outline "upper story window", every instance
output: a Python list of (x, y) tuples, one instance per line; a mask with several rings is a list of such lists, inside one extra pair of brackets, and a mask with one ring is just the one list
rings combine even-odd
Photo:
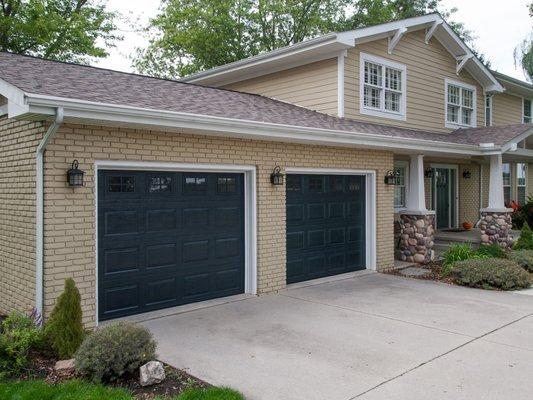
[(445, 79), (446, 99), (446, 127), (452, 128), (463, 127), (476, 127), (476, 90), (475, 86), (469, 85), (461, 82)]
[(529, 99), (523, 99), (523, 123), (531, 123), (532, 121), (532, 101)]
[(485, 126), (492, 126), (492, 95), (485, 95)]
[(360, 112), (363, 114), (395, 119), (406, 120), (406, 66), (383, 58), (374, 56), (369, 54), (360, 53)]

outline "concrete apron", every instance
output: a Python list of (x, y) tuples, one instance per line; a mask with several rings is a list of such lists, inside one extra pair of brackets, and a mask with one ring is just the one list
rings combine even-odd
[(478, 399), (529, 399), (533, 389), (533, 381), (529, 378), (533, 372), (533, 297), (500, 292), (492, 292), (373, 273), (353, 276), (341, 280), (291, 288), (278, 294), (255, 297), (148, 320), (141, 322), (153, 332), (159, 343), (159, 353), (162, 360), (213, 384), (233, 387), (243, 392), (247, 399), (319, 400), (376, 399)]

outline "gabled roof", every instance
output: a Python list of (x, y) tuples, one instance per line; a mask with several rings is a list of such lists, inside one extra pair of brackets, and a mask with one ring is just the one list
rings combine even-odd
[(404, 149), (459, 154), (480, 155), (487, 149), (481, 149), (479, 143), (492, 142), (496, 146), (502, 145), (525, 133), (533, 133), (533, 125), (460, 130), (445, 134), (363, 122), (345, 118), (339, 118), (262, 96), (115, 71), (0, 52), (0, 94), (8, 99), (9, 117), (23, 119), (51, 119), (58, 108), (63, 108), (65, 122), (94, 124), (136, 128), (150, 128), (242, 137), (267, 140), (287, 140), (306, 143), (377, 148), (396, 150)]
[(492, 71), (493, 74), (504, 87), (507, 92), (520, 96), (528, 98), (533, 98), (533, 84), (514, 78), (496, 71)]
[(181, 79), (181, 81), (214, 86), (219, 86), (317, 61), (338, 56), (340, 52), (366, 42), (394, 36), (425, 29), (427, 33), (427, 39), (434, 37), (439, 41), (458, 62), (465, 59), (464, 68), (483, 86), (486, 91), (502, 91), (503, 88), (491, 72), (475, 55), (446, 22), (438, 12), (422, 16), (405, 19), (339, 33), (332, 33), (248, 58), (193, 74)]

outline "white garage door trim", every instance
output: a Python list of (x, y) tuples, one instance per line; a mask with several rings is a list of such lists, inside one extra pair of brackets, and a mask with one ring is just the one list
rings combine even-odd
[(366, 177), (366, 193), (365, 206), (366, 222), (365, 231), (367, 240), (365, 244), (366, 252), (366, 269), (376, 270), (376, 243), (377, 243), (376, 228), (376, 172), (371, 170), (344, 169), (310, 168), (286, 167), (284, 173), (291, 174), (343, 175), (361, 175)]
[(256, 167), (247, 165), (219, 164), (170, 163), (164, 162), (123, 161), (105, 160), (96, 160), (94, 163), (94, 190), (95, 212), (95, 250), (96, 302), (95, 319), (98, 326), (98, 170), (127, 170), (150, 171), (180, 171), (211, 172), (244, 173), (245, 234), (245, 293), (257, 295), (257, 229), (256, 182)]

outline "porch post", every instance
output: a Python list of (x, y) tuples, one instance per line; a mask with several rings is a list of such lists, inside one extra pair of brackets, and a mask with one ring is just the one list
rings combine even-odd
[(434, 245), (434, 212), (427, 210), (425, 202), (424, 171), (423, 155), (410, 155), (409, 179), (406, 206), (406, 210), (400, 213), (400, 225), (401, 237), (397, 256), (400, 260), (404, 261), (420, 263), (427, 263), (434, 259), (434, 253), (432, 249)]
[(481, 243), (485, 245), (492, 244), (497, 244), (504, 248), (511, 248), (513, 241), (510, 232), (512, 226), (511, 209), (505, 207), (503, 184), (502, 161), (502, 153), (490, 155), (490, 172), (488, 208), (481, 208), (481, 218), (479, 227), (481, 232)]

